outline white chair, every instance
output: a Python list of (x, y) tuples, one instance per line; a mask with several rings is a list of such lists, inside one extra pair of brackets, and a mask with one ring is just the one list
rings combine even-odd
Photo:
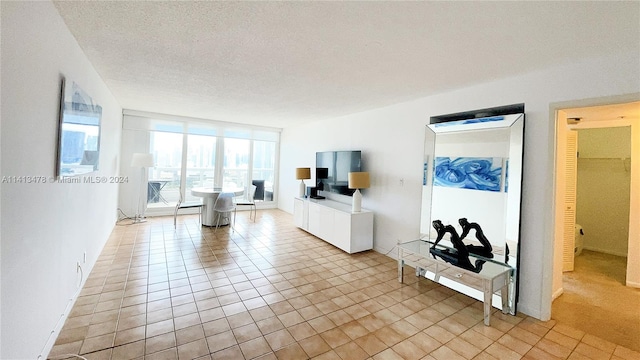
[(184, 202), (182, 192), (179, 192), (180, 196), (175, 208), (174, 215), (174, 229), (176, 228), (177, 216), (180, 209), (194, 208), (198, 208), (199, 210), (199, 219), (200, 225), (202, 222), (202, 210), (203, 204), (201, 200)]
[(234, 202), (234, 193), (228, 192), (223, 192), (218, 195), (214, 205), (214, 210), (217, 216), (216, 225), (216, 231), (219, 226), (221, 219), (226, 219), (231, 227), (235, 231), (234, 225), (232, 225), (231, 220), (231, 213), (233, 212), (234, 215), (233, 222), (235, 225), (236, 205)]
[[(249, 188), (249, 192), (246, 197), (243, 198), (236, 202), (236, 205), (246, 206), (250, 206), (250, 219), (252, 219), (255, 223), (255, 219), (257, 214), (257, 210), (255, 202), (255, 195), (257, 187), (256, 185), (251, 185)], [(251, 216), (253, 212), (253, 219)]]

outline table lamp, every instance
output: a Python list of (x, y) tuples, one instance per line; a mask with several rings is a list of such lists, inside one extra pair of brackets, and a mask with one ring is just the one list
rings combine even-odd
[(132, 157), (131, 167), (137, 167), (141, 168), (140, 189), (137, 206), (137, 211), (134, 219), (134, 223), (145, 222), (144, 210), (145, 212), (145, 205), (141, 213), (140, 210), (141, 195), (144, 191), (145, 177), (145, 168), (154, 167), (154, 161), (153, 154), (147, 153), (134, 153)]
[(368, 172), (350, 172), (348, 175), (348, 189), (356, 189), (353, 195), (352, 212), (360, 212), (361, 208), (362, 196), (359, 190), (360, 189), (370, 188), (370, 178)]
[(296, 168), (296, 179), (301, 181), (299, 189), (299, 197), (302, 198), (305, 196), (305, 192), (306, 188), (304, 181), (304, 179), (310, 179), (311, 177), (311, 173), (310, 168)]

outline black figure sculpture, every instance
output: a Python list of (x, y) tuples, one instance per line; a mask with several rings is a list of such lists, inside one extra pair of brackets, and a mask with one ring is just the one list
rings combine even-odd
[(485, 236), (484, 233), (479, 224), (475, 223), (471, 223), (465, 218), (460, 218), (458, 223), (462, 226), (463, 231), (460, 237), (461, 242), (469, 233), (471, 229), (475, 230), (476, 237), (480, 242), (483, 246), (473, 245), (466, 245), (467, 250), (471, 253), (488, 258), (493, 258), (494, 256), (492, 252), (492, 245)]
[[(472, 265), (469, 260), (469, 252), (462, 241), (460, 239), (454, 227), (450, 225), (443, 225), (440, 220), (434, 220), (432, 224), (438, 235), (434, 243), (430, 249), (430, 252), (435, 259), (438, 256), (447, 262), (465, 269), (476, 272), (480, 272), (485, 261), (476, 261), (476, 266)], [(435, 247), (447, 232), (450, 234), (450, 238), (455, 250), (451, 249), (440, 249)]]

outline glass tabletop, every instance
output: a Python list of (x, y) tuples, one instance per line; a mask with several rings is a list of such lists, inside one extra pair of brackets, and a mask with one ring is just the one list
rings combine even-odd
[[(498, 262), (494, 260), (473, 254), (469, 254), (468, 258), (458, 259), (456, 249), (440, 244), (434, 246), (433, 242), (425, 240), (415, 240), (403, 243), (397, 245), (402, 250), (417, 255), (421, 258), (425, 258), (436, 259), (446, 265), (459, 269), (464, 270), (478, 274), (486, 278), (494, 278), (506, 272), (513, 272), (514, 268), (506, 264)], [(406, 259), (406, 256), (402, 255), (402, 259), (411, 261), (411, 259)]]

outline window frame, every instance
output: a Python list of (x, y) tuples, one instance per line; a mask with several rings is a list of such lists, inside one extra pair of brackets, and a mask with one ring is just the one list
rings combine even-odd
[[(188, 141), (189, 135), (211, 136), (216, 138), (215, 173), (214, 178), (215, 184), (222, 184), (224, 180), (224, 147), (225, 139), (244, 139), (249, 140), (249, 161), (247, 169), (247, 181), (250, 185), (253, 179), (254, 159), (254, 141), (274, 142), (274, 177), (273, 181), (274, 195), (272, 200), (261, 202), (261, 207), (266, 208), (277, 207), (277, 198), (275, 191), (278, 182), (280, 137), (282, 129), (208, 120), (182, 117), (129, 110), (123, 110), (123, 131), (146, 131), (149, 139), (147, 147), (151, 153), (151, 132), (158, 132), (183, 133), (180, 176), (180, 191), (184, 199), (188, 190), (187, 187)], [(163, 206), (155, 206), (147, 209), (147, 215), (164, 215), (172, 214), (176, 203), (170, 203)]]

